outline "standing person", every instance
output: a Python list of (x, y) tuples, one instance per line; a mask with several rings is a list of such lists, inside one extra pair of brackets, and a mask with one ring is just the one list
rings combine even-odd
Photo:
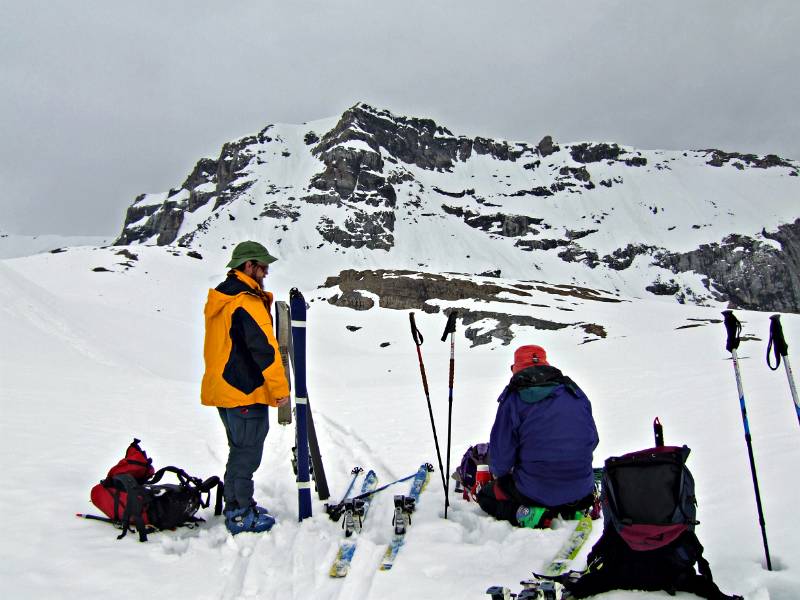
[(205, 310), (204, 374), (201, 389), (201, 404), (217, 407), (226, 432), (229, 452), (224, 479), (225, 523), (231, 533), (269, 531), (276, 520), (254, 500), (253, 474), (261, 463), (264, 442), (269, 429), (268, 406), (283, 406), (289, 401), (289, 389), (273, 329), (271, 313), (273, 295), (263, 290), (263, 280), (271, 264), (278, 259), (269, 254), (264, 246), (254, 241), (246, 241), (237, 245), (233, 251), (226, 280), (209, 292)]
[(582, 390), (569, 378), (548, 363), (545, 350), (538, 345), (524, 345), (515, 351), (511, 378), (498, 400), (499, 404), (489, 443), (490, 470), (496, 479), (482, 488), (478, 495), (478, 502), (483, 510), (499, 519), (506, 520), (519, 527), (546, 527), (555, 516), (570, 518), (592, 506), (594, 486), (592, 457), (599, 440), (589, 400)]

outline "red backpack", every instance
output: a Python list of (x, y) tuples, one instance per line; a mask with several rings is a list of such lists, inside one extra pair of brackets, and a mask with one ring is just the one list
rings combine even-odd
[[(217, 488), (215, 515), (221, 515), (223, 484), (216, 475), (204, 480), (189, 475), (182, 469), (172, 466), (164, 467), (156, 471), (152, 465), (152, 461), (141, 448), (138, 439), (134, 439), (127, 449), (124, 458), (109, 470), (106, 478), (92, 488), (90, 495), (91, 502), (108, 517), (89, 517), (110, 522), (122, 528), (122, 533), (117, 539), (125, 537), (129, 528), (135, 527), (141, 541), (147, 541), (147, 534), (157, 530), (170, 529), (180, 526), (192, 526), (205, 520), (194, 515), (202, 507), (209, 507), (211, 490)], [(179, 483), (159, 483), (166, 473), (173, 473)]]

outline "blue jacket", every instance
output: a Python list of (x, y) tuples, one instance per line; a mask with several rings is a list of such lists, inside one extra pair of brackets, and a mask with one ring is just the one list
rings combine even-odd
[(490, 470), (496, 478), (511, 472), (518, 491), (541, 506), (551, 507), (576, 501), (592, 492), (594, 484), (592, 454), (599, 440), (589, 400), (580, 388), (556, 368), (549, 366), (538, 366), (525, 369), (515, 374), (498, 399), (499, 404), (490, 439)]

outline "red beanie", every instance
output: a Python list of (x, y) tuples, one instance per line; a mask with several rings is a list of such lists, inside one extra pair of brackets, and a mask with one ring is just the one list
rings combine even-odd
[(515, 374), (523, 369), (533, 366), (550, 365), (547, 361), (546, 352), (541, 346), (535, 345), (526, 345), (518, 348), (514, 354), (514, 363), (512, 366), (512, 372)]

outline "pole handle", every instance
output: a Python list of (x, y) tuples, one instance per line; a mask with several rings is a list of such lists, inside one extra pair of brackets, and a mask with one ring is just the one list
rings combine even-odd
[(658, 417), (656, 417), (653, 422), (653, 427), (656, 447), (663, 447), (664, 445), (663, 427)]
[(456, 319), (458, 314), (456, 310), (453, 310), (449, 313), (447, 322), (443, 333), (441, 339), (442, 342), (446, 341), (447, 336), (451, 333), (455, 333), (456, 329)]
[(732, 310), (726, 310), (722, 312), (724, 319), (724, 324), (727, 332), (726, 349), (727, 351), (732, 352), (739, 347), (741, 330), (741, 324), (737, 318), (734, 315)]
[[(779, 313), (771, 316), (769, 340), (767, 348), (766, 359), (768, 365), (771, 370), (776, 370), (780, 367), (782, 357), (786, 358), (788, 355), (788, 345), (785, 339), (783, 332)], [(770, 358), (770, 354), (774, 349), (775, 365), (773, 368)]]
[(424, 339), (421, 333), (416, 326), (414, 312), (411, 312), (409, 315), (412, 337), (417, 347), (421, 346), (424, 341)]

